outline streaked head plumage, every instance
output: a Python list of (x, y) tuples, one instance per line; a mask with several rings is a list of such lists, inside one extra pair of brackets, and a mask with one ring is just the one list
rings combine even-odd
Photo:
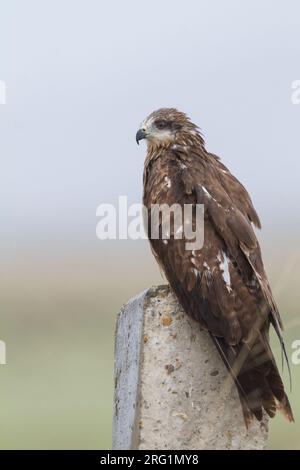
[(149, 115), (141, 124), (136, 136), (137, 144), (141, 139), (146, 139), (151, 146), (167, 146), (171, 144), (177, 143), (180, 138), (187, 137), (188, 134), (195, 135), (199, 135), (197, 126), (193, 124), (185, 113), (181, 112), (174, 108), (160, 108)]

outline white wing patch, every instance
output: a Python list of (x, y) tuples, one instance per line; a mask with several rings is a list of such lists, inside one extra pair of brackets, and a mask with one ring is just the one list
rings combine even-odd
[(226, 253), (223, 252), (219, 252), (217, 259), (218, 259), (220, 268), (222, 272), (222, 276), (226, 285), (227, 290), (230, 292), (232, 291), (231, 285), (231, 281), (229, 267), (230, 260), (226, 254)]
[(167, 176), (165, 176), (164, 179), (166, 187), (169, 188), (171, 187), (171, 181), (169, 177)]
[(208, 191), (203, 185), (202, 188), (205, 193), (208, 197), (210, 199), (214, 199)]
[(202, 188), (207, 197), (215, 202), (216, 202), (216, 204), (220, 207), (222, 207), (220, 203), (214, 198), (204, 186), (202, 186)]

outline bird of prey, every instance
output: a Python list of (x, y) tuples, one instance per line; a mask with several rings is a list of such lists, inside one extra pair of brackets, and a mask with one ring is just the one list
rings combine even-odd
[(144, 169), (144, 185), (143, 202), (146, 207), (150, 223), (152, 205), (200, 204), (204, 205), (204, 242), (201, 248), (191, 251), (186, 249), (185, 236), (177, 240), (171, 226), (168, 239), (151, 238), (149, 222), (148, 233), (152, 250), (172, 289), (186, 313), (198, 322), (201, 328), (208, 331), (221, 357), (234, 380), (238, 390), (246, 425), (255, 417), (260, 422), (265, 411), (272, 418), (279, 408), (289, 421), (293, 421), (292, 410), (269, 344), (269, 325), (273, 326), (279, 338), (284, 355), (288, 363), (282, 336), (282, 322), (267, 279), (262, 260), (260, 248), (252, 225), (260, 228), (260, 222), (249, 195), (244, 187), (217, 156), (206, 150), (204, 140), (198, 128), (184, 113), (172, 108), (163, 108), (151, 113), (142, 123), (136, 135), (137, 142), (147, 139), (147, 152)]

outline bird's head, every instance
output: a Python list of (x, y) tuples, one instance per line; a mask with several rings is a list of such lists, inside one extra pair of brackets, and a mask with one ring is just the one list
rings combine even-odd
[(157, 147), (161, 146), (166, 147), (173, 144), (188, 144), (190, 137), (201, 136), (198, 132), (197, 126), (192, 123), (185, 113), (178, 111), (174, 108), (162, 108), (153, 112), (142, 122), (138, 131), (137, 130), (136, 138), (137, 144), (141, 139), (146, 139), (151, 146)]

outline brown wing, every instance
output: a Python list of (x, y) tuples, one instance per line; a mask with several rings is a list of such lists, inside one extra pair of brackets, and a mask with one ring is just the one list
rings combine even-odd
[[(198, 319), (200, 323), (215, 335), (224, 337), (228, 343), (235, 344), (248, 337), (264, 304), (264, 290), (271, 297), (261, 259), (259, 246), (249, 218), (257, 219), (249, 197), (244, 197), (246, 190), (241, 187), (241, 194), (238, 198), (238, 183), (236, 179), (233, 191), (229, 191), (229, 181), (225, 185), (224, 180), (231, 178), (230, 173), (220, 171), (218, 162), (215, 158), (203, 165), (198, 155), (193, 156), (177, 151), (176, 158), (171, 155), (163, 163), (159, 160), (154, 163), (157, 167), (152, 169), (153, 178), (148, 181), (149, 191), (152, 195), (152, 203), (166, 203), (170, 205), (177, 203), (204, 204), (205, 212), (204, 235), (204, 244), (201, 250), (185, 250), (186, 239), (175, 240), (173, 232), (167, 243), (160, 240), (151, 240), (152, 247), (169, 280), (185, 299), (188, 314)], [(266, 307), (264, 320), (272, 309), (277, 312), (274, 302)], [(165, 178), (171, 181), (171, 185), (164, 184)], [(183, 165), (178, 164), (178, 152), (180, 161)], [(194, 166), (191, 172), (191, 162)], [(245, 207), (242, 206), (245, 198)]]
[(219, 178), (224, 189), (231, 199), (236, 207), (247, 217), (249, 221), (253, 223), (256, 227), (261, 228), (261, 224), (258, 216), (254, 208), (250, 197), (247, 191), (243, 185), (239, 181), (220, 160), (217, 156), (213, 154), (209, 154), (209, 157), (213, 160), (215, 165), (217, 169), (217, 174)]
[[(222, 188), (230, 198), (232, 205), (226, 221), (230, 228), (230, 233), (224, 228), (224, 240), (233, 233), (238, 242), (238, 250), (242, 251), (248, 263), (252, 269), (250, 285), (256, 283), (256, 298), (258, 294), (257, 289), (263, 295), (265, 302), (264, 309), (270, 312), (270, 318), (283, 347), (282, 333), (281, 335), (282, 324), (279, 312), (273, 297), (263, 265), (260, 248), (252, 227), (251, 223), (260, 228), (260, 222), (249, 195), (244, 187), (219, 160), (215, 155), (210, 154), (210, 156), (215, 162), (216, 170), (216, 176), (218, 175)], [(216, 215), (215, 219), (218, 219), (218, 215)], [(219, 210), (222, 207), (218, 206)]]
[[(173, 229), (168, 240), (150, 240), (152, 248), (159, 263), (162, 267), (170, 284), (187, 314), (198, 320), (202, 327), (208, 330), (214, 339), (225, 363), (231, 371), (244, 344), (247, 351), (246, 358), (248, 373), (244, 373), (244, 363), (240, 364), (234, 375), (241, 394), (246, 400), (247, 404), (243, 406), (246, 419), (245, 407), (260, 419), (263, 406), (272, 417), (276, 409), (275, 401), (280, 401), (288, 417), (292, 416), (275, 363), (266, 338), (270, 317), (275, 325), (280, 336), (280, 317), (271, 293), (263, 265), (259, 246), (251, 222), (259, 226), (259, 220), (245, 189), (218, 160), (215, 156), (178, 149), (174, 152), (165, 152), (164, 156), (151, 163), (146, 173), (144, 201), (147, 206), (154, 203), (171, 205), (175, 203), (186, 204), (204, 204), (205, 213), (204, 234), (204, 246), (200, 249), (191, 251), (186, 249), (186, 239), (175, 240)], [(260, 387), (259, 401), (256, 392), (254, 402), (249, 396), (249, 389), (253, 395), (253, 381)], [(273, 390), (264, 377), (273, 375), (277, 381), (273, 380)], [(252, 368), (255, 372), (249, 372), (249, 367), (251, 354)], [(257, 346), (253, 355), (253, 345)]]

